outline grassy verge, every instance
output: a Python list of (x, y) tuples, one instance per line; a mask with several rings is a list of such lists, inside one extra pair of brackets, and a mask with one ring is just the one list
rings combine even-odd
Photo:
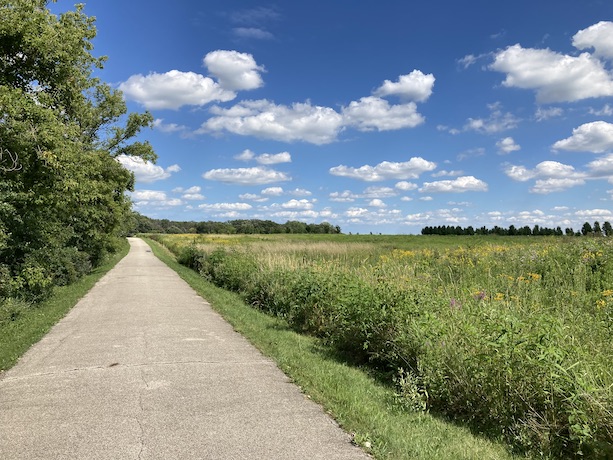
[(154, 241), (147, 239), (155, 255), (173, 269), (203, 297), (243, 335), (265, 354), (275, 360), (281, 369), (313, 399), (319, 403), (349, 432), (355, 433), (355, 441), (379, 459), (426, 459), (430, 460), (447, 459), (507, 459), (520, 458), (509, 453), (507, 446), (492, 442), (474, 434), (467, 429), (427, 414), (408, 412), (402, 409), (393, 388), (382, 385), (362, 370), (347, 365), (333, 358), (317, 339), (292, 332), (283, 320), (265, 314), (245, 304), (237, 294), (218, 288), (205, 280), (192, 270), (177, 263), (169, 251)]
[(129, 252), (129, 244), (125, 239), (122, 248), (118, 252), (109, 257), (105, 263), (74, 283), (67, 286), (55, 287), (52, 296), (44, 301), (33, 305), (17, 302), (8, 302), (1, 307), (10, 310), (1, 312), (3, 318), (10, 320), (0, 321), (0, 372), (7, 370), (14, 365), (17, 361), (33, 344), (37, 342), (89, 291), (97, 281), (119, 262)]

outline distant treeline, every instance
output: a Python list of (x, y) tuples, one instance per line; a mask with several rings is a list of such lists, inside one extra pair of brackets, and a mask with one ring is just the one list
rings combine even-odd
[(234, 220), (225, 222), (207, 221), (202, 222), (190, 221), (173, 221), (166, 219), (153, 219), (134, 212), (134, 220), (133, 233), (157, 233), (180, 234), (188, 233), (209, 234), (279, 234), (283, 233), (302, 234), (340, 234), (342, 229), (327, 222), (316, 224), (297, 221), (291, 221), (281, 224), (268, 220), (248, 219)]
[(597, 220), (593, 225), (586, 221), (578, 232), (571, 228), (567, 228), (563, 231), (560, 225), (554, 229), (535, 225), (531, 228), (530, 226), (516, 227), (512, 225), (507, 228), (496, 226), (492, 228), (488, 228), (484, 226), (476, 229), (471, 226), (466, 227), (456, 226), (430, 226), (424, 227), (421, 231), (421, 235), (493, 235), (518, 236), (613, 236), (613, 228), (607, 220), (602, 226)]

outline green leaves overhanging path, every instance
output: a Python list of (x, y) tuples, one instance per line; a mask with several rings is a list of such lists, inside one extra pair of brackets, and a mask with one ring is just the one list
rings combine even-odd
[(149, 142), (132, 142), (142, 128), (151, 126), (153, 119), (149, 113), (128, 115), (122, 94), (94, 76), (95, 70), (102, 69), (106, 57), (94, 57), (92, 41), (96, 34), (94, 19), (86, 16), (81, 6), (58, 17), (50, 13), (47, 0), (0, 0), (0, 145), (0, 298), (23, 297), (34, 299), (45, 297), (53, 285), (68, 284), (98, 264), (106, 253), (116, 248), (118, 236), (124, 233), (130, 214), (130, 202), (123, 192), (133, 189), (134, 177), (115, 158), (121, 155), (131, 155), (154, 161), (156, 156)]

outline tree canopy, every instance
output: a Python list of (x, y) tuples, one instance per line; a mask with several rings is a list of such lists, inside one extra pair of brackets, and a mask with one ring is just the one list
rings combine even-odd
[(150, 126), (153, 120), (151, 114), (128, 114), (122, 94), (93, 75), (97, 68), (102, 70), (106, 57), (93, 57), (91, 40), (95, 37), (94, 19), (86, 16), (78, 4), (73, 11), (57, 16), (49, 11), (46, 0), (0, 0), (0, 155), (0, 296), (18, 295), (43, 296), (52, 285), (70, 282), (100, 261), (108, 251), (112, 251), (130, 213), (130, 202), (123, 192), (133, 189), (134, 176), (115, 159), (120, 155), (130, 155), (153, 161), (156, 157), (150, 143), (132, 141), (142, 128)]

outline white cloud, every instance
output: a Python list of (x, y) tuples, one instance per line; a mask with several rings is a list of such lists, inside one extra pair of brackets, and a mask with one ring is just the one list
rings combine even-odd
[(137, 208), (147, 207), (164, 208), (183, 205), (183, 203), (180, 199), (172, 198), (168, 198), (165, 192), (152, 190), (137, 190), (131, 193), (131, 197)]
[(517, 181), (524, 182), (533, 179), (537, 179), (534, 186), (529, 190), (533, 193), (545, 194), (555, 192), (562, 191), (572, 187), (584, 184), (587, 177), (585, 173), (577, 172), (573, 166), (553, 161), (543, 161), (531, 170), (521, 166), (508, 165), (505, 171), (508, 177)]
[(591, 115), (604, 116), (613, 116), (613, 107), (608, 104), (605, 104), (602, 109), (598, 110), (596, 110), (592, 108), (590, 108), (589, 112)]
[(289, 152), (282, 152), (277, 154), (271, 154), (265, 153), (260, 155), (256, 157), (256, 161), (260, 164), (267, 165), (283, 163), (287, 163), (291, 162), (291, 156)]
[(313, 208), (313, 203), (310, 201), (305, 199), (299, 200), (293, 199), (289, 201), (280, 205), (284, 209), (299, 209), (308, 210)]
[(290, 106), (278, 105), (266, 100), (246, 100), (228, 109), (214, 107), (210, 110), (215, 116), (203, 123), (197, 133), (219, 133), (225, 131), (241, 135), (248, 135), (287, 142), (304, 141), (319, 145), (333, 142), (342, 128), (343, 122), (342, 116), (331, 108), (311, 105), (308, 101), (304, 103), (295, 103)]
[(476, 63), (478, 58), (475, 56), (471, 54), (469, 54), (457, 60), (458, 64), (459, 64), (465, 69), (466, 69), (470, 66)]
[(553, 107), (547, 108), (538, 107), (535, 113), (535, 118), (538, 122), (547, 120), (551, 118), (562, 116), (564, 112), (562, 108), (557, 107)]
[(578, 32), (574, 35), (572, 44), (578, 49), (594, 48), (594, 55), (606, 58), (607, 59), (613, 59), (613, 22), (606, 21), (602, 21)]
[(183, 125), (179, 125), (175, 123), (164, 123), (163, 119), (158, 118), (154, 120), (153, 125), (154, 128), (162, 132), (166, 133), (185, 132), (188, 128)]
[(214, 169), (206, 172), (201, 176), (206, 179), (218, 181), (230, 184), (249, 185), (261, 185), (276, 182), (292, 180), (286, 173), (262, 167), (255, 167), (253, 168), (219, 169)]
[(369, 202), (368, 206), (372, 207), (383, 208), (387, 206), (381, 199), (374, 199)]
[(264, 69), (258, 65), (252, 55), (247, 53), (242, 53), (232, 50), (216, 50), (207, 54), (202, 61), (207, 68), (210, 74), (217, 78), (219, 85), (222, 89), (231, 91), (246, 90), (252, 90), (263, 86), (263, 81), (260, 74)]
[(202, 204), (197, 207), (200, 209), (211, 211), (244, 211), (252, 209), (251, 205), (247, 203), (216, 203), (214, 204)]
[(423, 193), (432, 193), (447, 192), (458, 193), (470, 191), (484, 192), (488, 190), (488, 185), (483, 181), (478, 179), (473, 176), (464, 176), (451, 180), (447, 180), (431, 182), (425, 182), (419, 191)]
[(496, 145), (500, 154), (508, 154), (514, 151), (518, 151), (522, 147), (515, 143), (514, 139), (511, 137), (506, 137), (497, 142)]
[(239, 154), (234, 156), (234, 159), (241, 161), (250, 161), (254, 159), (255, 157), (255, 153), (248, 149), (245, 149), (244, 151)]
[(265, 202), (269, 200), (269, 198), (265, 197), (261, 197), (260, 195), (248, 193), (244, 193), (246, 194), (240, 194), (239, 197), (242, 200), (247, 200), (259, 202)]
[(363, 197), (368, 198), (386, 198), (396, 196), (397, 194), (396, 190), (390, 187), (381, 187), (373, 186), (365, 189), (363, 193)]
[(182, 195), (182, 199), (191, 201), (200, 200), (204, 200), (206, 197), (203, 195), (199, 193), (185, 193)]
[(547, 194), (555, 192), (563, 191), (575, 186), (584, 185), (585, 183), (584, 179), (574, 178), (551, 178), (547, 179), (541, 180), (536, 180), (535, 185), (530, 190), (532, 193)]
[(520, 120), (511, 113), (503, 113), (500, 109), (500, 104), (496, 103), (488, 106), (491, 112), (489, 118), (469, 118), (463, 128), (464, 131), (472, 130), (483, 133), (490, 134), (496, 133), (511, 129), (516, 128)]
[(370, 182), (395, 179), (399, 180), (414, 179), (418, 178), (422, 173), (436, 169), (436, 163), (428, 161), (420, 157), (414, 157), (406, 162), (391, 162), (385, 161), (375, 166), (365, 165), (358, 168), (355, 168), (342, 165), (334, 167), (329, 170), (330, 174), (337, 176), (348, 177)]
[(373, 94), (380, 97), (393, 96), (399, 96), (403, 98), (420, 102), (426, 101), (432, 93), (432, 89), (436, 78), (431, 74), (425, 74), (419, 70), (414, 70), (410, 73), (405, 75), (400, 75), (397, 82), (393, 82), (389, 80), (385, 80), (379, 88), (375, 90)]
[(613, 95), (613, 80), (601, 62), (588, 53), (583, 53), (578, 56), (563, 55), (547, 49), (539, 49), (522, 48), (518, 43), (496, 54), (494, 61), (489, 68), (506, 74), (503, 86), (535, 90), (537, 103), (569, 102), (596, 97), (609, 96)]
[(352, 202), (356, 200), (359, 196), (348, 190), (346, 190), (342, 192), (334, 192), (329, 194), (329, 199), (330, 201), (339, 202)]
[(392, 105), (387, 101), (378, 97), (370, 96), (361, 98), (359, 101), (353, 101), (346, 107), (342, 108), (343, 124), (347, 126), (352, 126), (362, 131), (367, 131), (376, 130), (380, 131), (395, 130), (403, 128), (412, 128), (422, 124), (425, 120), (423, 116), (418, 113), (414, 102), (410, 102), (405, 104)]
[(178, 172), (181, 168), (177, 165), (172, 165), (165, 169), (148, 161), (146, 161), (138, 157), (121, 155), (116, 158), (125, 168), (133, 172), (137, 182), (149, 183), (169, 178), (173, 172)]
[(598, 178), (601, 177), (613, 177), (613, 154), (609, 154), (602, 157), (587, 164), (588, 169), (591, 171), (590, 177)]
[(362, 208), (352, 207), (346, 210), (345, 214), (346, 216), (355, 218), (356, 217), (360, 217), (369, 214), (369, 210), (365, 208)]
[(416, 184), (405, 181), (401, 181), (395, 184), (395, 188), (402, 191), (409, 191), (417, 189), (418, 187)]
[(233, 33), (237, 36), (241, 38), (249, 39), (253, 39), (268, 40), (274, 38), (274, 35), (270, 32), (260, 28), (248, 27), (239, 27), (237, 28), (233, 28)]
[(271, 196), (281, 196), (284, 192), (283, 188), (281, 187), (270, 187), (261, 191), (261, 194)]
[(120, 84), (119, 88), (127, 98), (134, 100), (149, 109), (177, 109), (185, 105), (203, 105), (215, 101), (228, 102), (237, 96), (234, 92), (225, 90), (210, 78), (193, 72), (183, 72), (176, 70), (172, 70), (162, 74), (153, 72), (145, 76), (141, 74), (133, 75), (126, 81)]
[(553, 145), (553, 149), (558, 149), (572, 151), (585, 151), (595, 153), (601, 153), (607, 150), (613, 149), (613, 124), (602, 121), (594, 121), (596, 122), (586, 123), (574, 129), (571, 137), (558, 141)]
[(460, 176), (464, 174), (463, 171), (459, 170), (442, 170), (432, 174), (432, 177), (455, 177)]
[(310, 196), (313, 194), (309, 190), (298, 188), (295, 189), (288, 192), (290, 195), (299, 196)]

